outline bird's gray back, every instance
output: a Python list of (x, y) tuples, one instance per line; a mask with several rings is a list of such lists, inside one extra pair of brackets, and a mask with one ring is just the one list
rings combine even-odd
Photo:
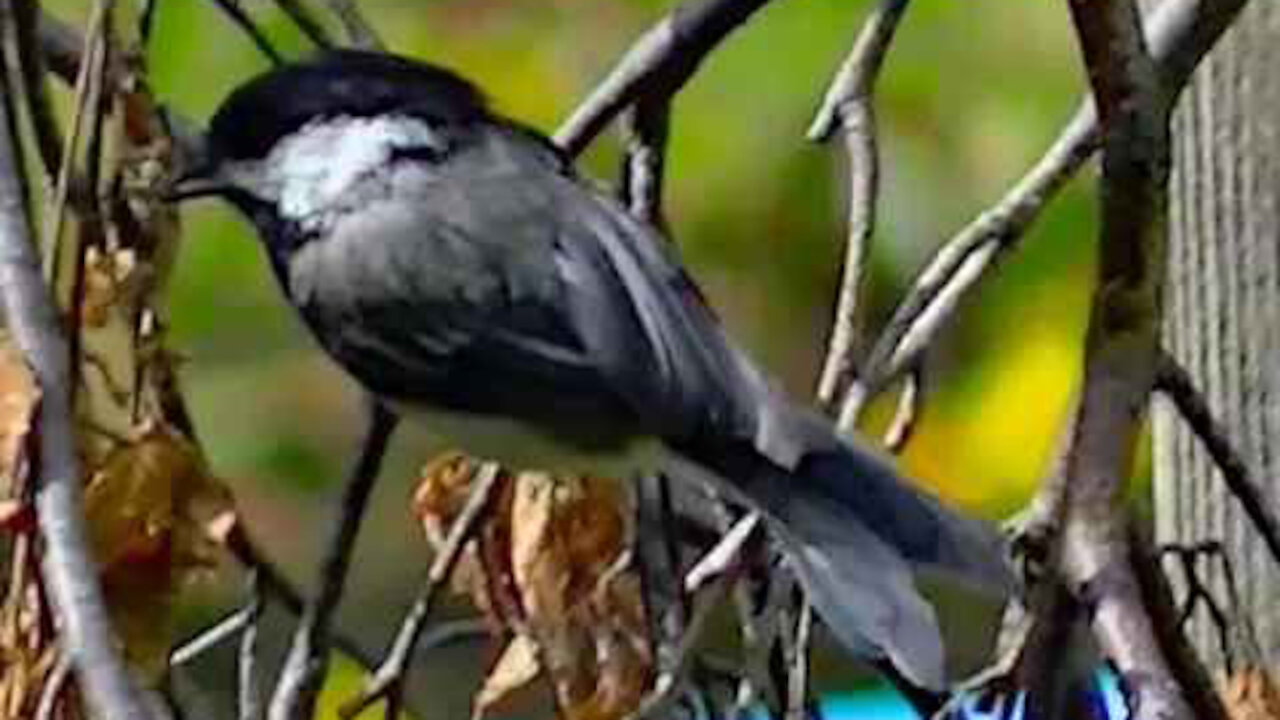
[(352, 212), (335, 215), (326, 238), (303, 244), (291, 257), (286, 271), (288, 290), (323, 345), (368, 388), (398, 403), (425, 403), (463, 411), (521, 418), (579, 444), (606, 443), (638, 435), (678, 437), (707, 433), (753, 436), (759, 431), (758, 402), (765, 385), (730, 345), (661, 237), (617, 210), (611, 201), (573, 176), (553, 152), (514, 129), (500, 128), (474, 140), (439, 164), (403, 163), (383, 185), (352, 188), (360, 197)]

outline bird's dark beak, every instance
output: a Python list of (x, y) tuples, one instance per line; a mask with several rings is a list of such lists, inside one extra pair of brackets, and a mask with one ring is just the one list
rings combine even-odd
[(170, 184), (164, 199), (174, 203), (197, 198), (225, 194), (230, 188), (223, 172), (223, 168), (217, 153), (213, 150), (206, 134), (197, 129), (189, 122), (166, 112), (165, 117), (175, 144), (174, 179)]
[(166, 201), (176, 203), (188, 200), (225, 194), (231, 187), (224, 177), (219, 163), (206, 152), (196, 156), (182, 157), (178, 163), (178, 171), (165, 196)]

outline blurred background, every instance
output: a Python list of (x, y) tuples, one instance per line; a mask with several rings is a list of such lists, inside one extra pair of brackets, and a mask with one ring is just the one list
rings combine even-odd
[[(716, 51), (675, 102), (666, 203), (671, 227), (689, 267), (738, 339), (797, 397), (811, 397), (828, 333), (843, 249), (844, 160), (838, 148), (806, 143), (806, 126), (870, 5), (866, 0), (775, 2)], [(908, 12), (878, 88), (883, 161), (880, 217), (873, 260), (872, 327), (882, 322), (932, 251), (995, 199), (1042, 153), (1076, 105), (1082, 87), (1064, 3), (918, 2)], [(183, 375), (201, 438), (216, 472), (231, 483), (253, 533), (297, 582), (305, 582), (345, 460), (353, 449), (359, 424), (353, 388), (320, 354), (281, 301), (248, 227), (226, 207), (209, 202), (186, 209), (187, 240), (172, 290), (172, 344), (188, 356)], [(998, 521), (1029, 498), (1046, 465), (1078, 374), (1093, 257), (1093, 211), (1087, 179), (1075, 182), (1034, 227), (1024, 247), (985, 282), (928, 358), (925, 415), (901, 460), (904, 471), (955, 503)], [(360, 5), (393, 50), (452, 67), (478, 82), (502, 111), (550, 133), (638, 35), (673, 5), (655, 0), (364, 0)], [(376, 647), (389, 635), (428, 558), (425, 545), (407, 508), (417, 466), (443, 446), (417, 428), (398, 440), (363, 536), (342, 623)], [(209, 2), (163, 2), (150, 59), (159, 96), (183, 113), (203, 122), (229, 90), (268, 65)], [(193, 592), (182, 626), (191, 631), (234, 603), (241, 589), (230, 575)], [(482, 663), (429, 659), (424, 678), (445, 676), (461, 714)], [(309, 46), (268, 2), (245, 2), (281, 48), (296, 57)], [(619, 161), (616, 136), (605, 136), (581, 162), (598, 179), (613, 181)], [(861, 682), (838, 654), (819, 657), (819, 685), (833, 689)], [(866, 430), (876, 433), (887, 421), (893, 398), (882, 398), (867, 416)], [(943, 624), (968, 624), (969, 604), (945, 603)], [(65, 0), (48, 4), (68, 18), (80, 18), (87, 2)], [(961, 665), (978, 657), (963, 641), (955, 644)]]

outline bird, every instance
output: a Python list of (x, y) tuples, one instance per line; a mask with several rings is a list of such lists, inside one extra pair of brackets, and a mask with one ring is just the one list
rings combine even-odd
[(633, 216), (601, 185), (588, 178), (542, 133), (497, 111), (478, 87), (449, 69), (392, 53), (331, 50), (266, 71), (234, 89), (211, 116), (205, 148), (174, 184), (175, 201), (211, 196), (230, 202), (253, 226), (279, 287), (321, 348), (377, 403), (399, 417), (422, 422), (476, 456), (559, 472), (632, 473), (664, 467), (676, 478), (709, 483), (762, 515), (785, 547), (788, 561), (824, 624), (853, 656), (880, 666), (925, 694), (945, 692), (944, 650), (934, 610), (914, 585), (918, 571), (938, 572), (995, 592), (1008, 592), (1012, 578), (1000, 536), (986, 523), (957, 511), (905, 478), (867, 442), (838, 432), (824, 415), (787, 397), (730, 337), (662, 230)]

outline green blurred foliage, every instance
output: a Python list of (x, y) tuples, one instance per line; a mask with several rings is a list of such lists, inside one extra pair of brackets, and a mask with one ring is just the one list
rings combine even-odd
[[(798, 397), (811, 394), (826, 339), (843, 250), (844, 162), (838, 148), (806, 144), (804, 130), (869, 6), (867, 1), (810, 0), (771, 5), (712, 56), (675, 103), (666, 201), (673, 233), (690, 267), (738, 338)], [(942, 0), (912, 5), (878, 86), (883, 186), (873, 268), (872, 324), (882, 322), (931, 252), (1001, 194), (1043, 152), (1078, 102), (1081, 84), (1063, 3)], [(356, 435), (355, 393), (319, 353), (283, 305), (246, 225), (223, 206), (205, 204), (186, 210), (187, 238), (171, 300), (174, 343), (191, 358), (183, 373), (201, 435), (216, 470), (233, 481), (250, 523), (266, 545), (294, 569), (310, 558), (323, 523), (318, 519)], [(1002, 262), (929, 356), (926, 413), (903, 459), (905, 470), (955, 501), (996, 518), (1024, 503), (1045, 468), (1078, 374), (1093, 258), (1093, 206), (1088, 179), (1077, 182), (1048, 210), (1019, 251)], [(360, 5), (395, 50), (450, 66), (477, 80), (503, 111), (550, 132), (630, 43), (671, 4), (657, 1), (364, 0)], [(162, 1), (150, 61), (160, 97), (185, 114), (204, 120), (232, 87), (268, 65), (208, 1)], [(350, 622), (385, 627), (387, 614), (400, 608), (424, 553), (405, 507), (414, 468), (438, 446), (427, 430), (400, 442), (361, 545)], [(243, 4), (262, 20), (281, 49), (294, 56), (307, 52), (307, 42), (263, 0)], [(588, 154), (583, 166), (602, 180), (616, 176), (617, 140), (610, 135)], [(883, 428), (893, 399), (887, 397), (869, 413), (868, 429)], [(68, 18), (84, 14), (84, 0), (60, 0)]]

